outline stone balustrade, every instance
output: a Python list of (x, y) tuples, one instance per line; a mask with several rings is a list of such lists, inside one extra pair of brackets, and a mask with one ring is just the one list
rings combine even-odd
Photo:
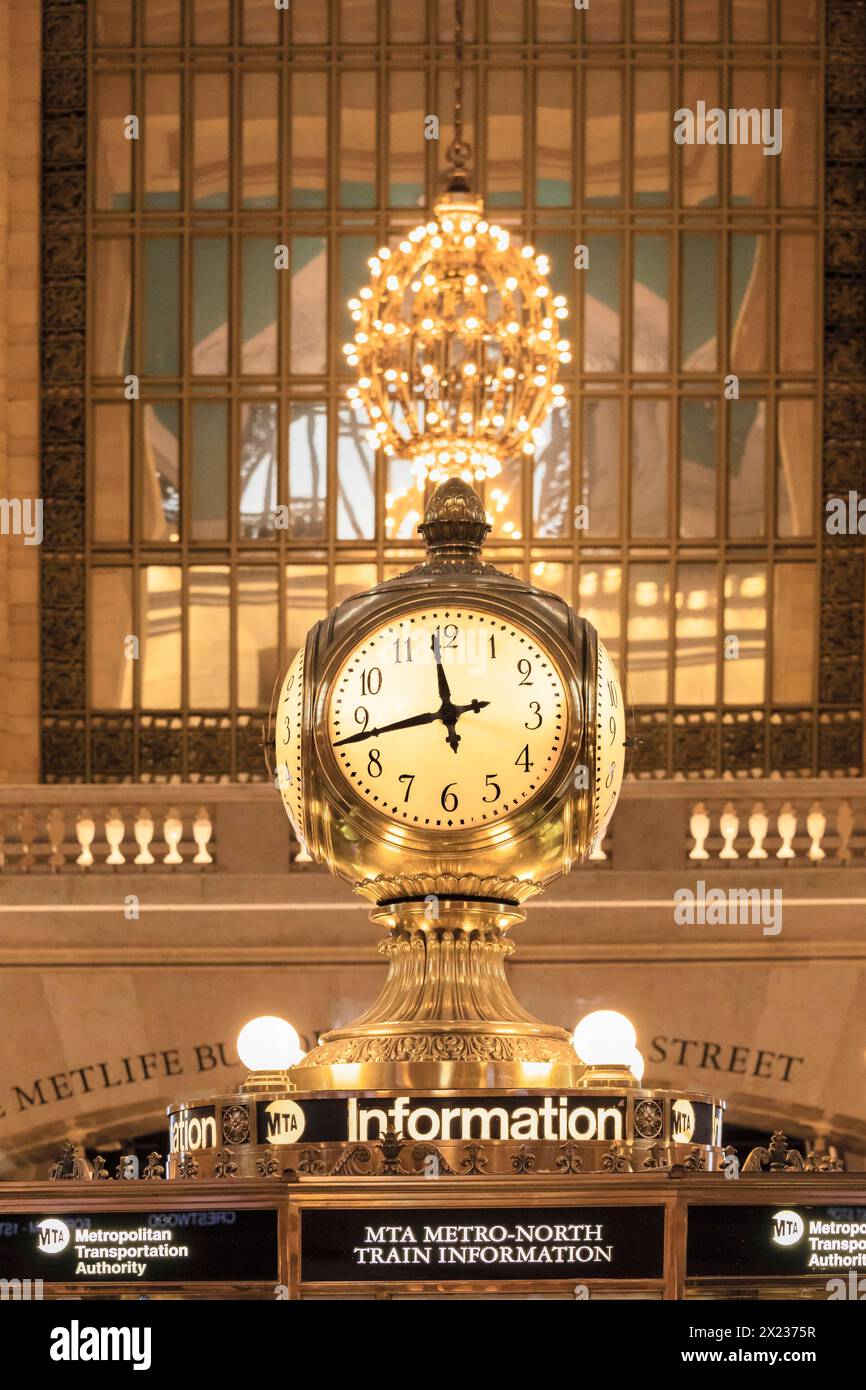
[[(304, 847), (295, 841), (278, 795), (269, 783), (217, 785), (59, 785), (0, 787), (0, 874), (276, 872), (315, 870)], [(630, 782), (624, 786), (620, 805), (602, 842), (594, 845), (587, 868), (598, 872), (672, 869), (702, 865), (777, 868), (866, 867), (866, 779), (751, 780), (743, 783), (721, 780)]]

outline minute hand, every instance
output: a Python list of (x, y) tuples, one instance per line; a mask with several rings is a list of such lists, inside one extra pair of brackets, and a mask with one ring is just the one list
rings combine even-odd
[[(378, 728), (369, 729), (333, 742), (333, 747), (338, 747), (347, 744), (359, 742), (389, 732), (411, 727), (415, 727), (442, 719), (442, 709), (410, 717)], [(475, 700), (469, 704), (451, 707), (454, 717), (470, 711), (477, 712), (490, 702)]]

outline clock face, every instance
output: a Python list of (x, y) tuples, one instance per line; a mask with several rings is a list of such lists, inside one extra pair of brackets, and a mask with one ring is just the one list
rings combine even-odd
[(555, 771), (565, 745), (567, 717), (566, 685), (549, 652), (521, 626), (491, 614), (457, 605), (421, 608), (383, 624), (360, 642), (344, 661), (333, 684), (327, 714), (327, 732), (338, 767), (357, 796), (395, 822), (435, 832), (446, 832), (496, 823), (514, 813), (538, 793)]
[(293, 659), (285, 678), (278, 703), (275, 736), (277, 784), (300, 843), (304, 844), (306, 839), (303, 821), (303, 807), (301, 765), (301, 721), (303, 697), (304, 651), (303, 646)]
[(594, 816), (594, 839), (600, 841), (612, 814), (620, 792), (623, 776), (625, 753), (625, 710), (620, 685), (608, 653), (599, 639), (598, 644), (596, 733), (596, 754)]

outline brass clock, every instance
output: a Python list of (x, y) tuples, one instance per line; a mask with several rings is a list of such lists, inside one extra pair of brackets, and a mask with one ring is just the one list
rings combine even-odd
[(285, 677), (274, 722), (278, 778), (287, 811), (308, 851), (377, 903), (449, 891), (459, 877), (464, 895), (520, 903), (587, 855), (612, 816), (622, 781), (625, 735), (622, 694), (614, 669), (594, 630), (560, 599), (485, 564), (479, 552), (488, 527), (480, 502), (467, 484), (453, 478), (437, 491), (421, 527), (428, 544), (428, 559), (407, 574), (347, 600), (312, 629)]

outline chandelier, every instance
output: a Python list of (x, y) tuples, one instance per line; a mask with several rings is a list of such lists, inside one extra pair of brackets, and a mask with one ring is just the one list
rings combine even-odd
[(343, 349), (348, 365), (356, 369), (358, 382), (347, 389), (351, 407), (367, 414), (367, 441), (374, 450), (410, 461), (419, 486), (457, 475), (469, 482), (497, 475), (505, 462), (521, 452), (533, 455), (540, 438), (540, 428), (551, 407), (564, 405), (564, 387), (557, 384), (558, 365), (571, 361), (569, 341), (559, 335), (568, 312), (565, 297), (551, 294), (548, 258), (529, 245), (515, 246), (507, 230), (485, 218), (482, 198), (471, 195), (465, 169), (469, 148), (462, 139), (462, 3), (458, 0), (456, 30), (455, 139), (448, 152), (451, 164), (447, 191), (434, 203), (433, 217), (369, 259), (371, 280), (348, 304), (356, 332)]

